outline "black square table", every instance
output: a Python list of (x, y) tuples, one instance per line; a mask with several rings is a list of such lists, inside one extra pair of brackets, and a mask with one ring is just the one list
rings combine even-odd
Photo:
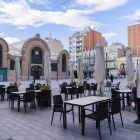
[[(63, 120), (63, 128), (66, 129), (67, 128), (67, 124), (66, 109), (66, 104), (72, 105), (75, 106), (79, 106), (77, 107), (81, 108), (81, 115), (82, 129), (82, 135), (84, 135), (84, 123), (83, 119), (84, 121), (83, 114), (84, 116), (83, 112), (84, 114), (83, 110), (84, 112), (84, 107), (91, 105), (94, 105), (92, 104), (96, 103), (100, 101), (105, 101), (106, 100), (110, 101), (110, 99), (106, 97), (99, 97), (95, 96), (91, 96), (89, 97), (88, 97), (77, 99), (66, 101), (62, 102), (64, 103), (64, 107)], [(80, 113), (80, 111), (78, 112)], [(80, 114), (78, 115), (80, 116)]]

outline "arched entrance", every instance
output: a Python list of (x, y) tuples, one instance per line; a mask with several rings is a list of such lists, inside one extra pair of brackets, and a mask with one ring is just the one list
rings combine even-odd
[(40, 77), (42, 74), (42, 68), (39, 66), (32, 66), (31, 71), (31, 76), (35, 76), (36, 79), (40, 79)]

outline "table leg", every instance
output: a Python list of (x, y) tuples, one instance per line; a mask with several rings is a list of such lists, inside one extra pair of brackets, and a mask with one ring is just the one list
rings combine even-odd
[(20, 112), (20, 96), (18, 96), (18, 112)]
[(124, 93), (122, 93), (123, 103), (123, 109), (124, 111), (125, 104), (124, 99), (125, 101), (124, 97)]
[(80, 106), (78, 107), (79, 115), (79, 123), (81, 123), (81, 115)]
[(81, 115), (82, 127), (82, 135), (84, 135), (84, 125), (85, 127), (84, 118), (84, 107), (81, 107)]
[(65, 130), (67, 128), (67, 124), (66, 111), (66, 104), (64, 102), (64, 106), (63, 119), (63, 126)]
[(92, 104), (92, 109), (94, 112), (94, 104)]

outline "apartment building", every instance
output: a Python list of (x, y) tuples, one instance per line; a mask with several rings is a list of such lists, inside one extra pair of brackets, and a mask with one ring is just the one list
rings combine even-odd
[[(113, 43), (109, 46), (108, 47), (104, 47), (104, 51), (105, 55), (104, 53), (105, 57), (105, 61), (107, 61), (107, 76), (110, 76), (111, 74), (115, 77), (116, 77), (121, 74), (124, 73), (125, 73), (125, 69), (122, 70), (124, 71), (119, 71), (118, 73), (118, 66), (119, 68), (117, 60), (119, 60), (118, 58), (124, 57), (125, 55), (125, 49), (124, 45), (120, 44), (122, 43), (114, 42), (116, 43)], [(124, 65), (124, 63), (120, 63), (120, 65)]]
[[(102, 35), (102, 33), (100, 33), (94, 30), (89, 27), (85, 27), (83, 31), (79, 32), (74, 32), (72, 36), (70, 37), (69, 38), (69, 46), (70, 64), (72, 61), (74, 65), (75, 75), (76, 78), (77, 74), (77, 57), (85, 57), (85, 54), (87, 54), (88, 58), (86, 58), (88, 62), (89, 60), (91, 61), (92, 59), (90, 58), (88, 61), (89, 56), (89, 51), (91, 55), (94, 49), (95, 51), (95, 47), (99, 39), (100, 40), (101, 40), (104, 46), (107, 47), (108, 44), (105, 39)], [(83, 66), (84, 70), (85, 70), (85, 65)], [(85, 63), (83, 58), (83, 64)]]
[(129, 49), (131, 49), (133, 53), (133, 56), (139, 56), (140, 54), (140, 20), (139, 18), (136, 22), (128, 25), (128, 45)]

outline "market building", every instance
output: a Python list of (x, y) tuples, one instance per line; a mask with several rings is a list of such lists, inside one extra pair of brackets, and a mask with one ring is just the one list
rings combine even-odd
[[(33, 79), (33, 76), (36, 76), (36, 79), (44, 79), (44, 56), (46, 51), (48, 51), (50, 55), (51, 65), (52, 70), (51, 71), (51, 75), (52, 79), (56, 79), (58, 74), (58, 79), (68, 78), (69, 57), (69, 53), (65, 50), (63, 49), (63, 45), (58, 41), (59, 46), (57, 48), (57, 41), (58, 40), (54, 39), (54, 45), (53, 43), (53, 39), (49, 38), (50, 41), (51, 39), (51, 43), (46, 43), (49, 42), (45, 39), (41, 39), (39, 34), (36, 34), (36, 35), (27, 39), (14, 43), (9, 45), (3, 38), (0, 38), (0, 81), (13, 81), (14, 79), (14, 70), (15, 58), (19, 56), (20, 61), (21, 71), (21, 79), (24, 80)], [(57, 70), (57, 63), (58, 65), (58, 73)], [(56, 50), (58, 51), (53, 51)]]

